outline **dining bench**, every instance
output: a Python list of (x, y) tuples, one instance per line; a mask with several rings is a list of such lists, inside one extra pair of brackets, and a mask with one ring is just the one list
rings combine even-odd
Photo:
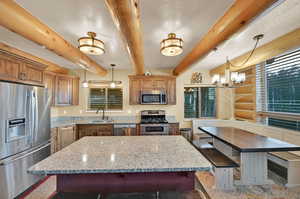
[(239, 167), (239, 165), (235, 162), (219, 151), (211, 145), (208, 143), (202, 143), (198, 144), (194, 143), (194, 145), (198, 150), (212, 165), (212, 170), (215, 177), (215, 187), (216, 189), (229, 190), (233, 189), (234, 182), (233, 175), (233, 169)]
[(270, 152), (268, 155), (268, 169), (278, 174), (287, 180), (287, 182), (286, 186), (288, 187), (299, 186), (300, 184), (300, 156), (297, 155), (289, 152)]

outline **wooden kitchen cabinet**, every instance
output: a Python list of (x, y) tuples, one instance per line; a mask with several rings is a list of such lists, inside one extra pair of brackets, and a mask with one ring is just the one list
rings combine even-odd
[(68, 105), (72, 105), (72, 79), (71, 77), (59, 75), (59, 76), (56, 77), (56, 101), (55, 105), (59, 106), (61, 105), (63, 106)]
[(170, 79), (169, 79), (167, 83), (168, 84), (167, 89), (168, 89), (167, 94), (168, 92), (167, 100), (168, 98), (168, 104), (171, 105), (176, 105), (176, 79), (174, 78)]
[(79, 139), (86, 136), (113, 136), (113, 124), (80, 124), (78, 125), (77, 126), (77, 139)]
[(129, 104), (132, 105), (136, 105), (140, 104), (140, 99), (141, 91), (144, 90), (162, 90), (166, 92), (167, 96), (167, 104), (170, 105), (176, 105), (176, 78), (173, 76), (129, 76), (129, 94), (130, 92), (129, 99)]
[(141, 84), (141, 80), (139, 79), (130, 79), (129, 84), (129, 104), (131, 105), (135, 105), (140, 104), (141, 85), (139, 84)]
[(79, 89), (80, 81), (79, 77), (73, 77), (72, 80), (72, 105), (79, 105)]
[(179, 123), (169, 123), (169, 135), (180, 135), (179, 127)]
[(24, 63), (22, 67), (21, 68), (21, 72), (22, 76), (24, 74), (22, 77), (22, 80), (31, 82), (37, 84), (42, 85), (43, 83), (44, 77), (43, 73), (45, 68), (47, 67), (39, 65), (35, 65), (28, 63)]
[(51, 130), (51, 154), (52, 154), (62, 149), (76, 141), (76, 125), (70, 125), (66, 126), (53, 128)]
[(46, 89), (47, 87), (48, 91), (48, 96), (51, 97), (51, 105), (54, 106), (55, 104), (55, 89), (56, 81), (56, 77), (55, 73), (49, 72), (45, 72), (44, 75), (44, 84)]
[(53, 97), (52, 98), (52, 105), (55, 106), (62, 106), (79, 105), (79, 77), (58, 74), (51, 72), (45, 72), (44, 77), (44, 84), (47, 89), (48, 87), (48, 95)]
[(19, 79), (20, 71), (22, 63), (19, 61), (13, 59), (6, 56), (0, 55), (0, 76), (1, 80), (13, 81), (17, 81)]
[(40, 64), (36, 62), (33, 62), (25, 58), (22, 58), (9, 53), (1, 52), (0, 53), (0, 79), (2, 80), (35, 85), (39, 85), (39, 86), (43, 85), (44, 76), (43, 74), (46, 67), (45, 65)]

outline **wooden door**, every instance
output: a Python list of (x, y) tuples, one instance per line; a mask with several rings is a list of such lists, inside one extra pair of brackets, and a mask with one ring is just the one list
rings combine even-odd
[(55, 105), (55, 92), (56, 78), (55, 74), (49, 72), (45, 72), (44, 75), (44, 84), (46, 89), (47, 87), (48, 91), (48, 97), (51, 97), (51, 105)]
[(20, 75), (20, 71), (22, 64), (21, 62), (5, 56), (1, 55), (0, 56), (0, 79), (3, 80), (11, 81), (15, 81), (19, 80)]
[(179, 127), (179, 123), (170, 123), (169, 126), (169, 135), (180, 135)]
[(81, 124), (83, 125), (78, 125), (78, 139), (79, 139), (86, 136), (112, 136), (113, 134), (113, 124)]
[(166, 92), (167, 92), (167, 90), (168, 80), (166, 79), (157, 79), (159, 80), (154, 80), (153, 83), (153, 89), (156, 90), (162, 90)]
[(59, 150), (60, 150), (76, 141), (76, 134), (75, 127), (72, 125), (69, 126), (61, 127), (58, 128), (58, 146)]
[(113, 124), (105, 124), (103, 125), (98, 125), (97, 127), (97, 131), (96, 136), (113, 136)]
[(171, 105), (176, 105), (176, 80), (175, 78), (173, 79), (174, 78), (168, 80), (167, 92), (168, 102), (168, 104)]
[(44, 76), (43, 77), (43, 72), (45, 67), (41, 66), (36, 66), (32, 64), (26, 63), (24, 63), (21, 73), (24, 73), (25, 75), (25, 79), (21, 79), (27, 81), (34, 84), (43, 84)]
[(132, 105), (136, 105), (140, 104), (140, 100), (141, 86), (141, 80), (139, 79), (130, 79), (129, 82), (129, 104)]
[(80, 82), (79, 77), (74, 77), (72, 81), (72, 105), (79, 105), (79, 86)]
[(154, 81), (151, 79), (143, 79), (142, 82), (141, 86), (142, 90), (152, 90), (154, 86)]
[(72, 78), (67, 76), (58, 76), (60, 75), (56, 76), (56, 105), (60, 106), (71, 105), (72, 103), (72, 87), (73, 81), (72, 83)]

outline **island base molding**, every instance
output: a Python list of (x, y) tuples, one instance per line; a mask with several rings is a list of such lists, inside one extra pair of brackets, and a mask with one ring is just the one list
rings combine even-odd
[(64, 192), (93, 193), (111, 193), (146, 192), (169, 191), (177, 190), (175, 191), (190, 191), (194, 190), (195, 176), (195, 172), (148, 172), (146, 173), (112, 173), (90, 174), (61, 174), (57, 175), (57, 192)]

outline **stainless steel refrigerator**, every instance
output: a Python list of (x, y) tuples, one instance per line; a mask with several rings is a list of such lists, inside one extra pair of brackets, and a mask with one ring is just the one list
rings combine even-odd
[(47, 95), (47, 91), (45, 88), (18, 84), (4, 82), (0, 82), (0, 199), (10, 199), (15, 197), (26, 190), (32, 185), (40, 180), (44, 176), (36, 176), (27, 173), (27, 169), (31, 166), (49, 156), (50, 152), (50, 99)]

